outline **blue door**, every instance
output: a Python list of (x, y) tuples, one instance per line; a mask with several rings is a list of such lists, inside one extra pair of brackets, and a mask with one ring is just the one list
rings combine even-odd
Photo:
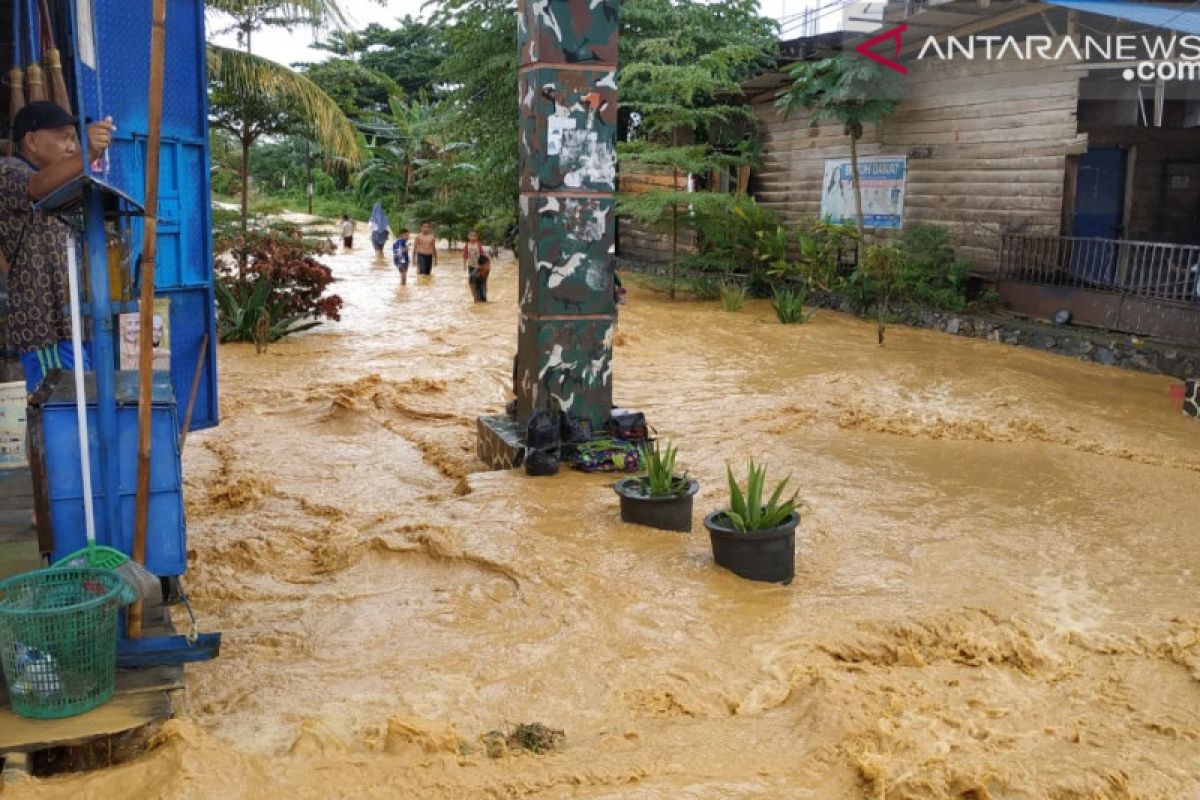
[[(1075, 210), (1072, 234), (1076, 237), (1116, 240), (1122, 238), (1127, 151), (1118, 147), (1090, 148), (1079, 160)], [(1072, 253), (1071, 272), (1077, 278), (1093, 283), (1111, 285), (1115, 279), (1116, 246), (1108, 243), (1095, 242), (1091, 243), (1077, 243)]]

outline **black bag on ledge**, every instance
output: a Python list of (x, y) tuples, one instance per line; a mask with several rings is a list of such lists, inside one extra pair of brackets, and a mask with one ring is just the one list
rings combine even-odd
[(606, 424), (606, 429), (611, 437), (637, 443), (645, 442), (649, 437), (649, 430), (643, 413), (614, 407)]

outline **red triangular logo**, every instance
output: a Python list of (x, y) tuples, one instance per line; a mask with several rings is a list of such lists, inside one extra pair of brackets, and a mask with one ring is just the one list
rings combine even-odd
[(902, 40), (901, 36), (907, 29), (907, 23), (902, 23), (862, 43), (855, 48), (857, 52), (870, 59), (902, 74), (907, 74), (908, 68), (898, 62), (874, 52), (871, 48), (880, 43), (894, 38), (894, 49), (893, 58), (898, 58), (902, 47)]

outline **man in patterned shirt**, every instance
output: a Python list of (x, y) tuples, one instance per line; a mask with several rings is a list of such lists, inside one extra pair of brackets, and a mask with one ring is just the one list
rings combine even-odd
[[(56, 217), (33, 211), (31, 205), (82, 173), (83, 162), (76, 130), (77, 120), (52, 102), (33, 102), (25, 106), (13, 119), (11, 135), (19, 155), (0, 159), (0, 249), (7, 267), (8, 307), (5, 329), (7, 344), (19, 351), (28, 392), (34, 392), (50, 369), (72, 369), (76, 355), (71, 342), (70, 323), (63, 306), (67, 303), (67, 251), (69, 227)], [(88, 127), (89, 157), (93, 161), (109, 146), (114, 128), (110, 117)], [(91, 369), (86, 349), (81, 355), (84, 369)]]

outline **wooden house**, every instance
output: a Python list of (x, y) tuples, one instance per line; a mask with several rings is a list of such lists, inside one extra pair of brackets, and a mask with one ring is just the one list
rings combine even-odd
[[(1200, 344), (1200, 7), (1193, 3), (1158, 4), (1069, 0), (959, 0), (937, 3), (891, 3), (881, 31), (845, 36), (839, 46), (805, 47), (803, 42), (785, 43), (784, 53), (819, 59), (840, 50), (863, 58), (862, 48), (903, 69), (904, 97), (894, 115), (864, 133), (858, 153), (881, 176), (862, 175), (864, 191), (874, 184), (879, 202), (870, 236), (893, 236), (896, 229), (924, 223), (946, 226), (977, 274), (991, 280), (1014, 309), (1042, 317), (1067, 307), (1079, 322)], [(788, 76), (780, 72), (757, 76), (745, 85), (746, 97), (762, 126), (764, 162), (750, 184), (753, 196), (791, 221), (828, 215), (833, 192), (846, 190), (834, 176), (849, 155), (849, 140), (838, 123), (811, 125), (805, 116), (782, 117), (773, 105)]]

